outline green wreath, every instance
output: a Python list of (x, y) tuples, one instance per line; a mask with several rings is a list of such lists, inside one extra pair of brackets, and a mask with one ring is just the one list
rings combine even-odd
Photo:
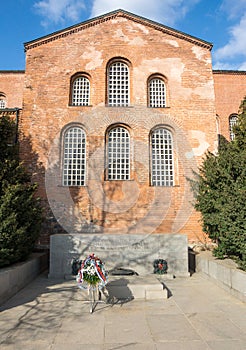
[(154, 274), (165, 274), (167, 273), (168, 265), (166, 260), (162, 259), (156, 259), (153, 264), (154, 270)]

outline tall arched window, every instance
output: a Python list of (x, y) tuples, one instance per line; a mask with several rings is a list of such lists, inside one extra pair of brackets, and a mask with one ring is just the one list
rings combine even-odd
[(234, 131), (233, 133), (233, 128), (235, 124), (236, 124), (238, 119), (238, 115), (236, 114), (232, 114), (231, 116), (230, 114), (229, 121), (229, 128), (230, 136), (230, 140), (234, 140), (235, 136)]
[(88, 106), (90, 103), (90, 82), (88, 78), (84, 76), (79, 76), (72, 81), (72, 91), (71, 104), (74, 106)]
[(62, 180), (64, 186), (84, 186), (86, 179), (86, 136), (84, 130), (81, 128), (76, 126), (70, 128), (65, 132), (63, 144), (64, 144), (63, 153), (63, 182)]
[(107, 180), (130, 180), (130, 137), (129, 133), (127, 129), (121, 126), (117, 126), (110, 130), (109, 131), (107, 137), (107, 158), (108, 162), (107, 171)]
[(108, 78), (107, 82), (108, 86), (108, 106), (128, 106), (130, 103), (130, 93), (129, 72), (129, 68), (127, 64), (121, 61), (117, 61), (110, 64), (108, 68)]
[(154, 186), (174, 186), (174, 169), (173, 146), (173, 138), (171, 132), (165, 128), (161, 127), (152, 131), (151, 136), (151, 155), (152, 159), (151, 174), (151, 184)]
[(161, 107), (166, 107), (166, 88), (165, 83), (162, 78), (156, 77), (152, 77), (148, 82), (148, 95), (149, 107), (156, 107), (154, 108)]

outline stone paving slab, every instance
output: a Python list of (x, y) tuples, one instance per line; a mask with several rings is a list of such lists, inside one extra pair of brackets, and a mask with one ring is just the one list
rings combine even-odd
[(191, 278), (178, 278), (171, 280), (163, 278), (163, 282), (168, 290), (169, 294), (169, 299), (147, 300), (134, 299), (113, 304), (98, 304), (94, 313), (90, 314), (88, 302), (83, 301), (82, 294), (76, 285), (75, 281), (60, 281), (48, 279), (46, 275), (42, 275), (0, 307), (0, 350), (7, 350), (68, 350), (72, 349), (103, 350), (130, 349), (137, 350), (232, 350), (246, 350), (246, 304), (235, 298), (225, 291), (198, 274), (194, 274)]

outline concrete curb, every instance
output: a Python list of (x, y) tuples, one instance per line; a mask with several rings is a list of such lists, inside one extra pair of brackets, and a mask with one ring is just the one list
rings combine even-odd
[(0, 269), (0, 305), (1, 305), (38, 276), (41, 272), (48, 268), (48, 253), (33, 253), (30, 258), (26, 261), (21, 263), (14, 264), (9, 267), (3, 268)]
[(221, 260), (217, 259), (213, 257), (211, 252), (200, 252), (196, 257), (196, 272), (201, 272), (208, 278), (213, 280), (216, 284), (224, 289), (234, 296), (241, 300), (241, 301), (246, 302), (246, 272), (238, 269), (236, 263), (229, 259)]

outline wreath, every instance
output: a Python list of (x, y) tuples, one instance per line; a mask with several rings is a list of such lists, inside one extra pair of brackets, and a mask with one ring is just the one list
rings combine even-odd
[[(97, 285), (102, 288), (103, 287), (107, 284), (107, 280), (106, 273), (104, 266), (104, 265), (100, 259), (93, 254), (90, 254), (86, 259), (82, 261), (81, 266), (78, 272), (76, 279), (79, 287), (84, 288), (88, 288), (88, 285), (92, 286), (96, 286)], [(87, 285), (86, 287), (82, 286), (85, 282)]]
[(157, 274), (165, 274), (167, 273), (168, 265), (166, 260), (162, 259), (155, 259), (153, 265), (154, 269), (154, 273)]

